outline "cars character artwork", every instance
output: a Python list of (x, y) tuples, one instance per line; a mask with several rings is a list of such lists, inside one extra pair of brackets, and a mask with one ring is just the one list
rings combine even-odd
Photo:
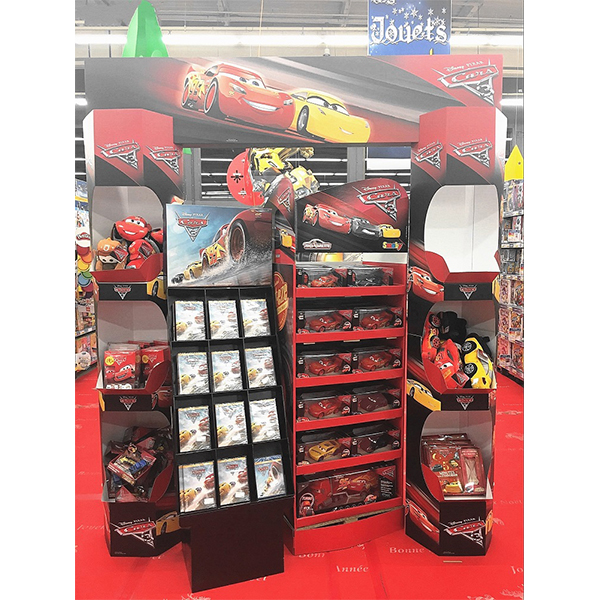
[(259, 74), (233, 65), (223, 63), (212, 66), (203, 71), (197, 71), (193, 66), (189, 69), (184, 82), (181, 104), (184, 109), (201, 110), (208, 116), (219, 119), (229, 118), (256, 125), (264, 126), (284, 131), (289, 128), (294, 117), (294, 102), (290, 94), (267, 87)]
[[(271, 278), (272, 242), (272, 213), (270, 209), (262, 208), (245, 209), (198, 206), (187, 206), (183, 207), (168, 205), (166, 209), (167, 233), (167, 269), (169, 286), (219, 285), (264, 285), (270, 283)], [(202, 215), (205, 225), (191, 234), (182, 224), (196, 215)]]
[(427, 271), (412, 265), (409, 269), (407, 287), (407, 292), (411, 291), (417, 296), (433, 303), (443, 301), (444, 299), (444, 286), (433, 281), (432, 276)]

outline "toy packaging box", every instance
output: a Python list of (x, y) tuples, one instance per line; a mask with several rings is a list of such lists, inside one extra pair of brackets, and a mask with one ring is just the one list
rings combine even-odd
[(303, 517), (377, 502), (395, 497), (396, 477), (396, 466), (391, 463), (383, 463), (367, 468), (357, 468), (338, 470), (331, 473), (317, 474), (298, 478), (296, 495), (298, 516)]
[(116, 388), (129, 389), (140, 387), (141, 365), (141, 353), (139, 345), (135, 344), (122, 344), (110, 343), (104, 354), (103, 361), (104, 387), (108, 389)]
[(245, 444), (248, 442), (246, 426), (246, 420), (245, 407), (243, 402), (232, 402), (230, 403), (219, 403), (215, 404), (215, 411), (217, 438), (217, 446), (221, 447)]
[(206, 339), (205, 319), (204, 310), (204, 302), (197, 300), (177, 300), (174, 304), (174, 319), (175, 323), (174, 332), (174, 339), (177, 341), (202, 340)]
[(165, 208), (165, 216), (168, 245), (166, 253), (167, 286), (172, 287), (268, 285), (272, 282), (272, 211), (266, 208), (235, 208), (231, 207), (169, 204)]
[(156, 459), (154, 455), (137, 446), (136, 444), (131, 443), (115, 458), (108, 464), (107, 469), (121, 479), (130, 485), (134, 485), (143, 481), (144, 476), (150, 470)]
[(403, 311), (402, 307), (395, 307), (379, 306), (377, 307), (369, 307), (357, 308), (353, 310), (352, 321), (352, 330), (370, 330), (403, 327)]
[(246, 457), (237, 457), (236, 458), (224, 459), (218, 460), (219, 497), (221, 506), (245, 502), (250, 500)]
[(359, 456), (394, 450), (400, 448), (400, 430), (389, 423), (384, 422), (379, 423), (356, 426), (349, 429), (348, 432), (352, 438), (351, 445), (351, 452), (352, 456)]
[(357, 373), (384, 370), (398, 368), (402, 367), (402, 352), (400, 348), (374, 347), (366, 347), (364, 348), (355, 348), (352, 354), (352, 372)]
[(369, 386), (364, 386), (352, 389), (352, 393), (356, 404), (357, 412), (362, 414), (380, 411), (400, 408), (402, 403), (403, 390), (384, 385), (375, 385)]
[(327, 351), (321, 352), (306, 351), (298, 353), (297, 358), (296, 370), (298, 378), (315, 377), (329, 375), (339, 375), (351, 373), (352, 353), (346, 352), (335, 352)]
[(247, 348), (245, 351), (247, 374), (250, 388), (260, 388), (264, 387), (275, 386), (277, 383), (274, 367), (272, 348), (269, 346), (257, 348)]
[(191, 512), (216, 507), (215, 479), (214, 464), (212, 461), (203, 462), (181, 465), (179, 467), (179, 483), (180, 505), (180, 512)]
[[(313, 391), (300, 393), (297, 398), (296, 414), (298, 423), (299, 422), (332, 418), (358, 413), (354, 408), (355, 402), (351, 393), (336, 393), (329, 390), (323, 391)], [(338, 388), (337, 392), (342, 392)]]
[(275, 398), (267, 399), (253, 400), (249, 402), (252, 442), (254, 443), (273, 440), (279, 440), (281, 436), (279, 428), (279, 417)]
[(351, 456), (352, 437), (343, 428), (335, 428), (333, 429), (323, 430), (316, 432), (309, 432), (298, 436), (298, 442), (296, 446), (296, 461), (298, 465), (306, 465), (321, 462), (346, 458)]
[(326, 332), (348, 330), (352, 329), (352, 310), (329, 310), (325, 309), (305, 310), (297, 310), (297, 318), (296, 329), (297, 333)]
[(282, 458), (281, 454), (264, 457), (259, 457), (254, 459), (254, 466), (257, 495), (259, 499), (284, 495), (286, 494), (286, 489)]
[(213, 392), (235, 391), (243, 390), (240, 361), (240, 355), (238, 350), (225, 350), (223, 351), (215, 351), (211, 352), (213, 387)]
[(179, 452), (194, 452), (203, 450), (207, 450), (211, 448), (210, 424), (209, 410), (208, 406), (193, 406), (193, 407), (178, 408)]
[(268, 311), (266, 299), (241, 299), (240, 303), (241, 307), (244, 336), (246, 338), (267, 336), (271, 335)]
[(313, 263), (297, 263), (297, 287), (306, 288), (306, 287), (319, 288), (342, 287), (346, 287), (347, 269), (342, 266), (328, 266), (324, 264), (320, 265)]
[(204, 394), (209, 393), (209, 386), (207, 356), (205, 352), (185, 352), (177, 354), (178, 376), (178, 394), (184, 395), (193, 394)]
[(388, 267), (382, 267), (360, 266), (357, 265), (347, 268), (347, 286), (352, 287), (389, 286), (394, 284), (393, 268)]
[(211, 339), (231, 339), (240, 337), (236, 304), (235, 300), (209, 300), (208, 304), (208, 308), (210, 328), (210, 335)]
[(147, 381), (151, 371), (157, 364), (170, 361), (170, 349), (168, 345), (164, 345), (152, 345), (141, 349), (140, 354), (142, 369), (141, 378), (141, 382), (144, 383)]

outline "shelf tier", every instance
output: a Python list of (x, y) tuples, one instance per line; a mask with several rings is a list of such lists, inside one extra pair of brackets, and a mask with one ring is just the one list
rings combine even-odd
[(360, 342), (369, 339), (396, 339), (405, 336), (405, 327), (399, 327), (393, 328), (369, 330), (339, 331), (316, 333), (306, 333), (296, 334), (295, 339), (296, 344), (327, 342), (331, 341)]
[(340, 427), (365, 423), (383, 420), (390, 420), (402, 418), (403, 412), (402, 408), (393, 409), (366, 413), (325, 419), (304, 421), (296, 421), (296, 431), (308, 431), (322, 429), (327, 429), (333, 427)]
[(340, 385), (366, 382), (382, 380), (387, 380), (400, 378), (404, 376), (404, 368), (392, 369), (340, 375), (328, 375), (317, 377), (296, 378), (295, 383), (296, 388), (306, 388), (327, 385)]
[(340, 469), (351, 468), (376, 463), (400, 459), (402, 456), (402, 449), (397, 449), (384, 452), (378, 452), (366, 455), (327, 461), (306, 465), (295, 465), (296, 476), (307, 475)]
[(406, 292), (406, 285), (392, 285), (388, 286), (358, 287), (309, 288), (296, 288), (295, 293), (297, 298), (310, 298), (341, 297), (387, 296), (404, 295)]

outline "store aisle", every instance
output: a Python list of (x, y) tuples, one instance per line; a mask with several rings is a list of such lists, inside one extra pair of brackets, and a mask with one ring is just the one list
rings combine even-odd
[(97, 373), (91, 372), (78, 378), (75, 385), (76, 469), (75, 527), (76, 555), (76, 600), (429, 600), (503, 600), (523, 598), (523, 427), (523, 388), (506, 377), (498, 375), (494, 523), (494, 535), (488, 555), (481, 557), (440, 557), (419, 546), (401, 531), (347, 550), (295, 557), (286, 551), (285, 573), (192, 595), (181, 544), (155, 558), (110, 557), (105, 543), (101, 497), (102, 471), (97, 393), (94, 388)]

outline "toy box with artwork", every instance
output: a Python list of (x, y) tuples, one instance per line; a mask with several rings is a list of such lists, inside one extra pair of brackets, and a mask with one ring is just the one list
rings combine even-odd
[(392, 328), (403, 326), (403, 311), (402, 307), (376, 306), (378, 307), (371, 307), (355, 308), (353, 312), (353, 330), (368, 330)]
[(517, 280), (513, 280), (511, 288), (510, 302), (513, 306), (522, 307), (524, 304), (524, 285), (523, 281)]
[(177, 300), (174, 304), (174, 339), (177, 341), (200, 340), (206, 339), (205, 319), (204, 310), (204, 302), (200, 300)]
[(218, 468), (219, 490), (220, 506), (235, 504), (248, 501), (250, 500), (246, 457), (235, 457), (237, 458), (224, 459), (218, 460)]
[(275, 398), (263, 399), (251, 400), (249, 403), (251, 428), (252, 442), (254, 443), (273, 440), (279, 440), (281, 437), (279, 425), (279, 417)]
[(337, 389), (333, 391), (329, 389), (299, 393), (297, 399), (296, 413), (298, 422), (340, 417), (341, 416), (353, 414), (353, 397), (351, 393), (343, 393), (343, 390)]
[(140, 387), (141, 363), (141, 357), (140, 348), (138, 344), (114, 343), (110, 343), (104, 354), (104, 384), (107, 389), (117, 388), (128, 389)]
[(268, 307), (267, 309), (266, 299), (240, 299), (244, 337), (248, 338), (253, 337), (269, 336), (271, 334), (269, 322)]
[(402, 390), (386, 385), (376, 385), (358, 387), (351, 389), (356, 406), (357, 412), (362, 414), (394, 409), (400, 408), (402, 400), (403, 394)]
[(352, 372), (356, 373), (376, 371), (398, 368), (402, 367), (402, 350), (399, 348), (377, 347), (359, 347), (354, 349), (352, 356)]
[(206, 352), (184, 352), (177, 355), (178, 377), (178, 388), (177, 393), (182, 395), (197, 394), (204, 394), (209, 393), (209, 387), (207, 357)]
[(269, 346), (256, 348), (246, 348), (245, 353), (247, 373), (249, 385), (250, 388), (259, 388), (277, 385), (277, 381), (274, 368), (273, 355), (272, 348)]
[(358, 468), (337, 470), (328, 474), (318, 474), (298, 478), (296, 495), (298, 516), (303, 517), (377, 502), (395, 497), (396, 477), (396, 466), (391, 463), (383, 463), (367, 468)]
[(297, 353), (297, 361), (296, 370), (298, 378), (326, 376), (347, 374), (351, 373), (351, 369), (352, 353), (346, 352), (324, 351), (320, 352), (316, 351), (305, 351)]
[(350, 330), (352, 327), (352, 310), (330, 310), (326, 309), (308, 310), (299, 309), (296, 314), (297, 316), (297, 325), (296, 329), (297, 333), (329, 332), (334, 331)]
[(224, 350), (222, 351), (215, 351), (211, 352), (213, 392), (238, 391), (243, 389), (240, 360), (240, 355), (238, 350)]
[(211, 448), (210, 424), (209, 410), (208, 406), (193, 406), (178, 409), (179, 452), (194, 452), (203, 450), (207, 450)]
[(498, 301), (500, 304), (507, 305), (511, 303), (511, 279), (500, 278), (499, 285), (499, 290)]
[(179, 465), (179, 488), (180, 512), (191, 512), (216, 507), (215, 480), (214, 465), (215, 464), (211, 461)]
[(236, 304), (235, 300), (209, 300), (208, 305), (210, 335), (211, 339), (230, 339), (240, 337)]
[(497, 340), (497, 361), (498, 367), (505, 368), (510, 368), (512, 359), (511, 354), (511, 345), (508, 339), (505, 335), (498, 335)]
[(351, 444), (351, 455), (356, 456), (367, 455), (379, 452), (383, 452), (393, 450), (400, 448), (400, 430), (387, 421), (377, 423), (361, 425), (353, 427), (347, 430), (352, 439)]
[(248, 442), (246, 422), (245, 407), (243, 402), (215, 403), (215, 412), (217, 439), (217, 447), (223, 447), (245, 444)]
[(315, 263), (297, 263), (297, 287), (306, 288), (306, 287), (317, 288), (346, 287), (347, 269), (341, 266), (335, 267), (324, 264), (319, 265)]
[(334, 428), (315, 432), (308, 432), (298, 436), (298, 442), (296, 446), (296, 461), (298, 465), (306, 465), (321, 462), (346, 458), (351, 457), (351, 448), (352, 438), (343, 428)]
[(141, 378), (141, 382), (144, 383), (147, 381), (151, 371), (157, 364), (170, 361), (170, 349), (168, 345), (155, 345), (153, 344), (141, 349), (140, 353), (142, 369)]
[(394, 281), (393, 270), (391, 267), (385, 267), (363, 266), (353, 265), (347, 269), (347, 286), (352, 287), (387, 286), (392, 285)]
[(272, 214), (269, 208), (237, 208), (210, 206), (170, 204), (166, 206), (165, 215), (168, 244), (166, 252), (167, 281), (169, 287), (224, 286), (270, 285), (272, 277)]
[(258, 499), (286, 495), (286, 489), (282, 458), (281, 454), (264, 457), (258, 457), (254, 459), (254, 466), (257, 495)]

